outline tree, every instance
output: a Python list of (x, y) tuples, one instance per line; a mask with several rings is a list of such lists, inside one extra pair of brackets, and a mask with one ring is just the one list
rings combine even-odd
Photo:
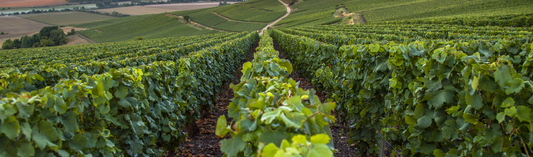
[(29, 48), (33, 46), (33, 43), (32, 38), (26, 35), (27, 36), (25, 36), (20, 39), (22, 39), (21, 43), (22, 41), (21, 46), (23, 48)]
[(184, 15), (183, 17), (186, 22), (189, 23), (190, 21), (190, 16), (188, 15)]
[(113, 0), (104, 0), (103, 3), (104, 5), (109, 6), (111, 5), (112, 1)]
[(96, 2), (96, 6), (99, 8), (105, 8), (105, 5), (101, 2)]
[(2, 45), (2, 49), (12, 49), (13, 47), (13, 41), (10, 39), (9, 39), (5, 41), (4, 42)]
[(75, 29), (71, 29), (70, 33), (69, 31), (67, 35), (72, 35), (76, 34), (76, 33)]
[(40, 47), (54, 46), (54, 42), (52, 40), (46, 39), (41, 39), (40, 42)]
[[(55, 29), (57, 30), (52, 30), (50, 33), (49, 40), (54, 44), (52, 45), (48, 45), (48, 43), (45, 44), (49, 46), (51, 46), (66, 44), (68, 41), (68, 39), (62, 30), (63, 29)], [(43, 46), (42, 39), (41, 40), (41, 46)]]
[(13, 47), (14, 49), (19, 48), (21, 48), (21, 41), (18, 39), (14, 39), (13, 42)]
[(44, 39), (44, 37), (48, 37), (50, 36), (50, 32), (53, 30), (56, 30), (60, 28), (57, 26), (46, 26), (48, 27), (44, 27), (40, 30), (39, 35), (39, 39)]

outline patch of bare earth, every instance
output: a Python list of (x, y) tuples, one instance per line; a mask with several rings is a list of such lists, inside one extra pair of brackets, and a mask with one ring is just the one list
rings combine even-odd
[(0, 19), (0, 32), (4, 32), (9, 34), (5, 35), (0, 35), (0, 39), (5, 39), (14, 37), (18, 37), (26, 35), (32, 35), (40, 31), (42, 27), (48, 26), (52, 26), (50, 25), (30, 20), (15, 16), (1, 16)]
[(77, 45), (88, 44), (92, 43), (83, 38), (78, 34), (74, 34), (76, 35), (72, 35), (68, 36), (68, 43), (64, 45)]

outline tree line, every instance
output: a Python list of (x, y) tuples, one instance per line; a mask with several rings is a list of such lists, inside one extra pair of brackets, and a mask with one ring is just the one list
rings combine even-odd
[[(44, 27), (38, 32), (40, 33), (35, 34), (32, 36), (24, 36), (20, 38), (22, 39), (15, 39), (13, 40), (9, 39), (5, 41), (2, 45), (2, 49), (12, 49), (23, 48), (40, 47), (44, 47), (62, 45), (67, 43), (68, 41), (67, 35), (57, 26), (46, 26), (48, 27)], [(68, 34), (70, 35), (75, 33), (74, 29), (72, 29)]]

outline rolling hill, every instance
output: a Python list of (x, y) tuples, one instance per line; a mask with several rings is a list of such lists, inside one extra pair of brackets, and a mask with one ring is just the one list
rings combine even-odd
[[(527, 0), (471, 0), (467, 1), (457, 0), (442, 1), (438, 0), (327, 0), (305, 0), (291, 6), (293, 12), (274, 26), (284, 28), (333, 24), (352, 19), (352, 17), (332, 17), (336, 10), (343, 7), (355, 19), (360, 20), (362, 16), (367, 23), (411, 19), (449, 18), (460, 17), (515, 14), (524, 13), (533, 13), (533, 3)], [(265, 26), (270, 22), (282, 16), (286, 11), (282, 4), (276, 0), (253, 0), (234, 4), (210, 8), (191, 10), (172, 12), (167, 14), (180, 16), (189, 15), (193, 25), (180, 22), (174, 17), (165, 17), (161, 14), (127, 17), (77, 25), (79, 27), (88, 27), (92, 29), (80, 32), (99, 42), (108, 42), (129, 40), (137, 36), (142, 36), (146, 38), (172, 37), (176, 36), (209, 34), (218, 32), (206, 28), (222, 31), (236, 32), (258, 30)]]

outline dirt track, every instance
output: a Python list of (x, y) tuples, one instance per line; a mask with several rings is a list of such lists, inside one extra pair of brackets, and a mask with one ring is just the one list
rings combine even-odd
[(281, 21), (281, 20), (289, 15), (292, 11), (289, 5), (290, 4), (287, 4), (281, 1), (282, 0), (277, 0), (281, 3), (286, 7), (287, 11), (287, 13), (285, 15), (270, 23), (262, 29), (261, 30), (259, 34), (261, 35), (263, 34), (263, 30), (264, 31), (270, 27), (274, 26), (277, 22)]

